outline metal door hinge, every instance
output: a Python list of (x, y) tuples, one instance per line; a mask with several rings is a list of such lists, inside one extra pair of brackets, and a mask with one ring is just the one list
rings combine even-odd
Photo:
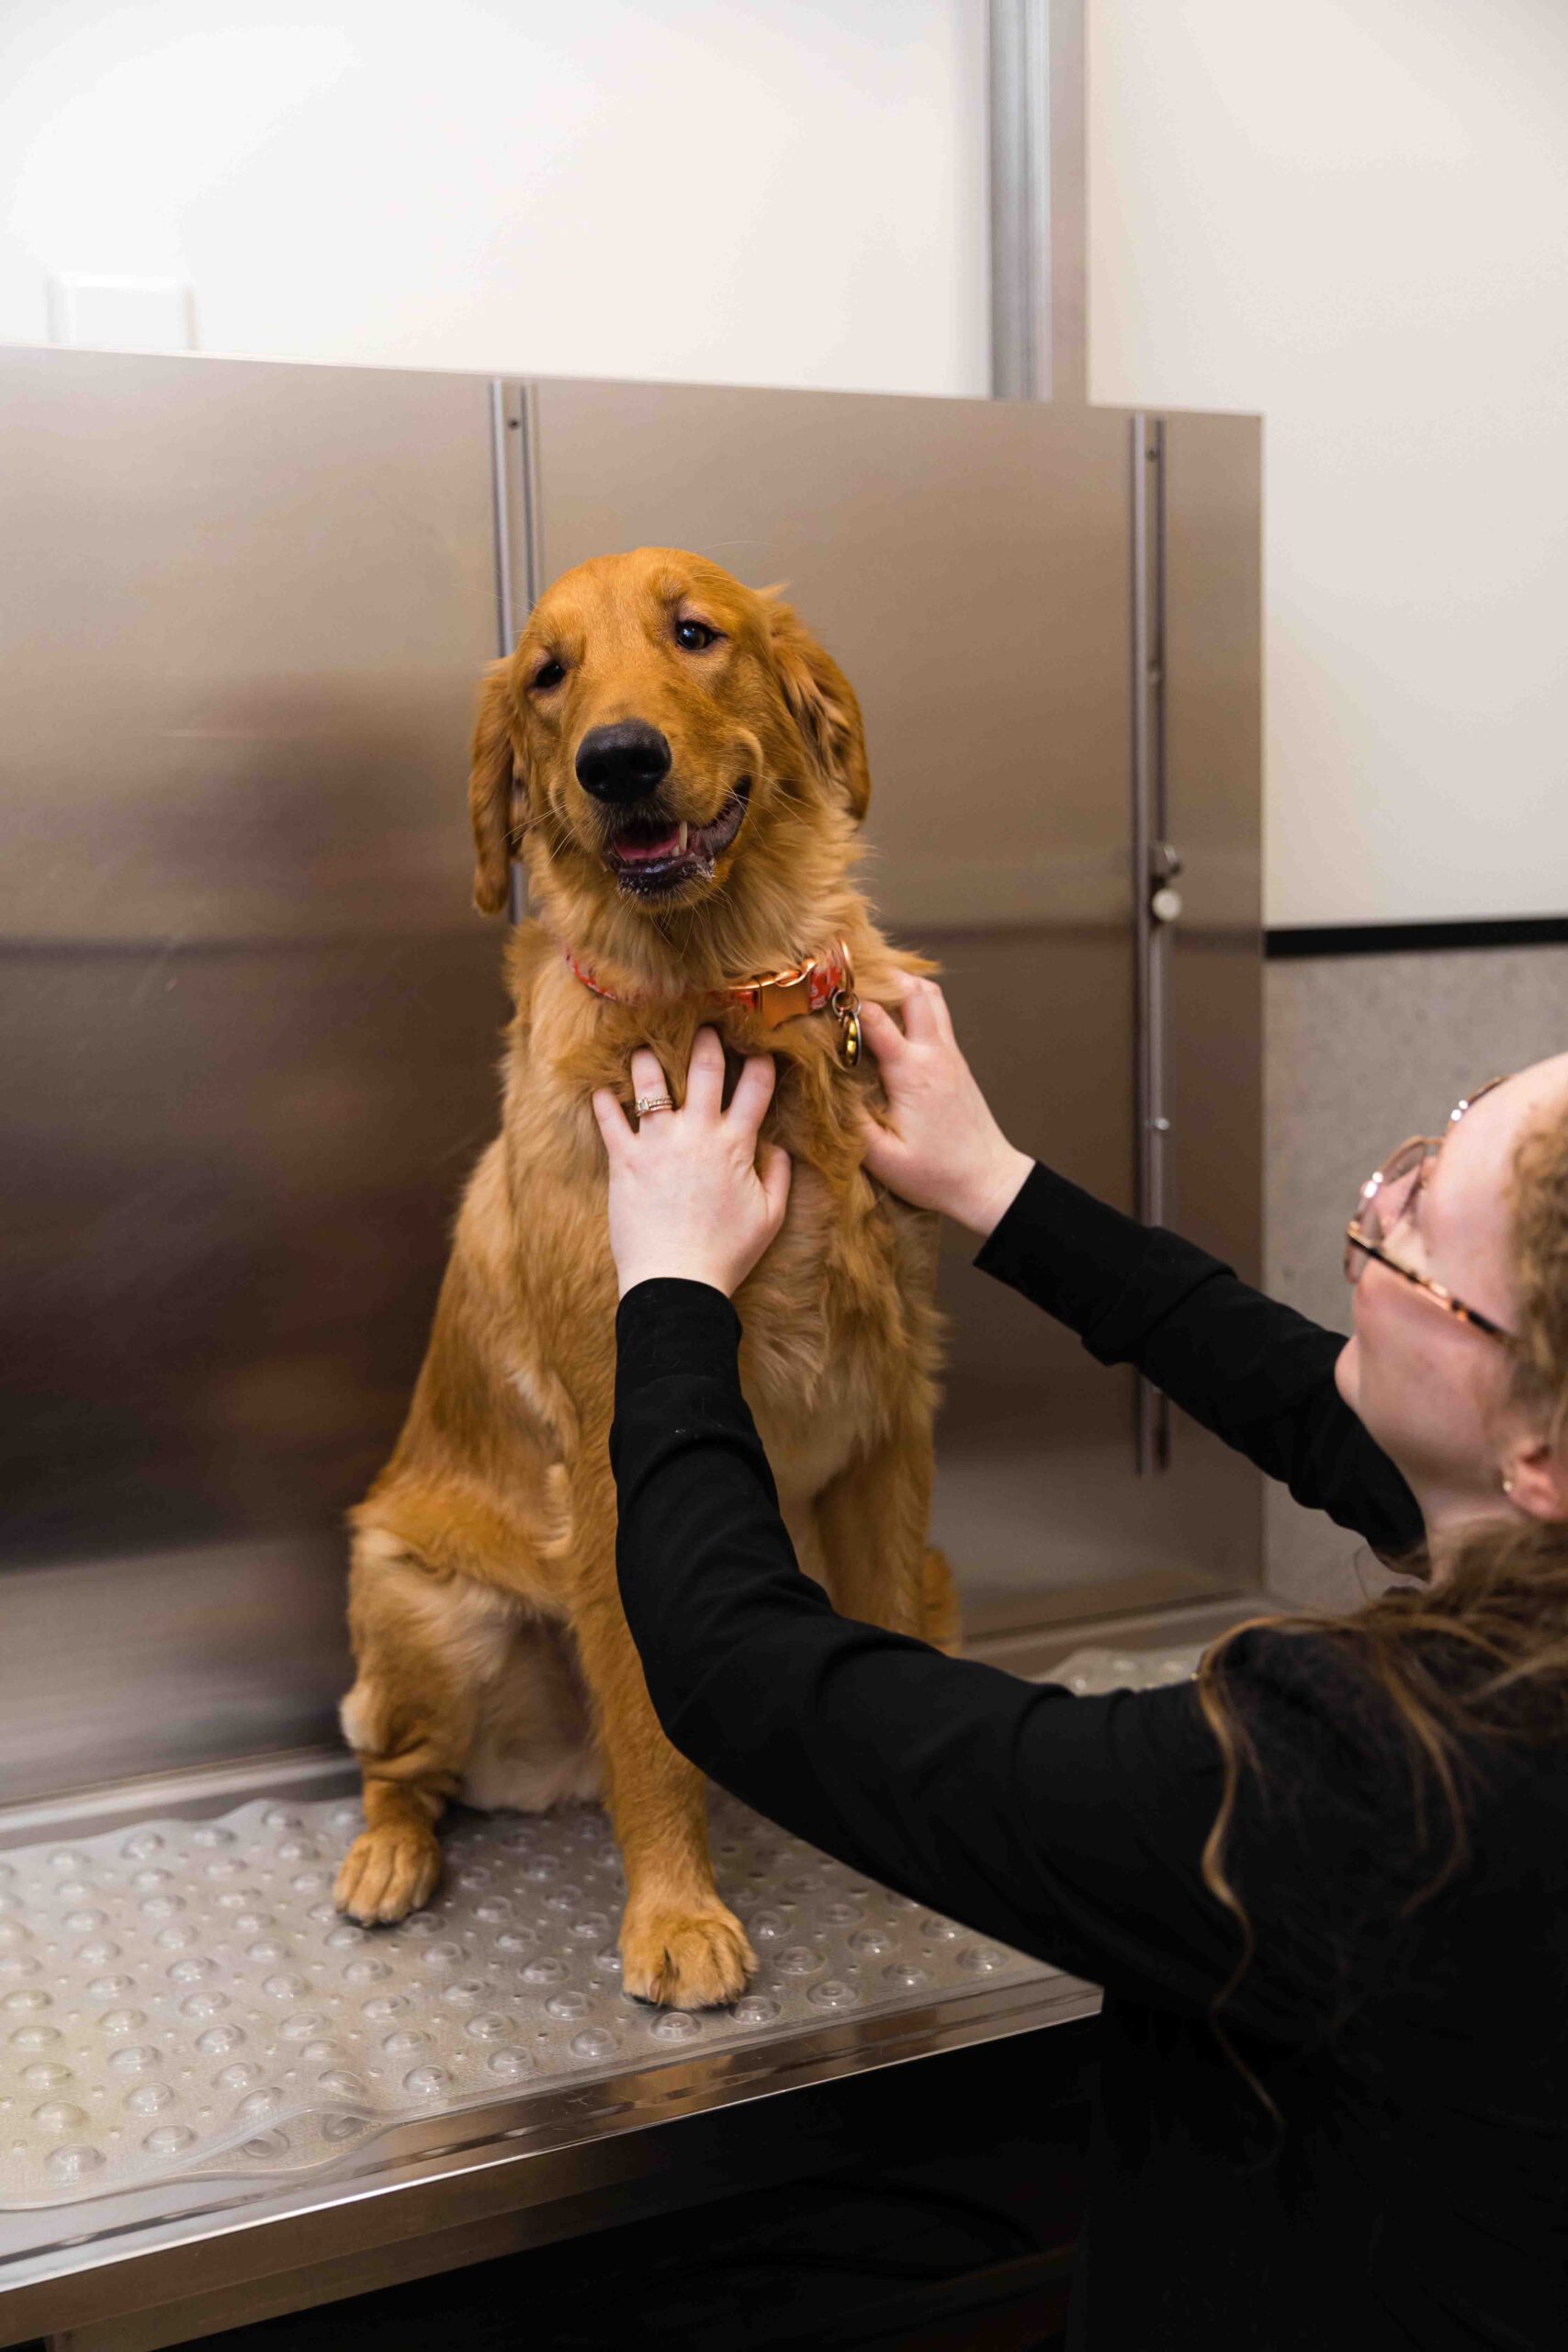
[[(1164, 428), (1162, 421), (1136, 414), (1132, 420), (1133, 736), (1133, 835), (1136, 1093), (1135, 1129), (1136, 1213), (1146, 1225), (1166, 1222), (1171, 1120), (1167, 1101), (1171, 933), (1182, 912), (1182, 900), (1173, 883), (1183, 868), (1181, 856), (1168, 836), (1165, 725)], [(1135, 1387), (1134, 1461), (1140, 1475), (1162, 1471), (1169, 1464), (1171, 1427), (1168, 1401), (1140, 1374)]]

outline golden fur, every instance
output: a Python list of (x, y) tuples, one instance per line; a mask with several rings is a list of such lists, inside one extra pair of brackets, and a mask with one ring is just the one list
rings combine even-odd
[[(926, 1544), (940, 1335), (933, 1298), (937, 1220), (890, 1197), (864, 1175), (852, 1113), (857, 1095), (883, 1104), (874, 1060), (846, 1070), (832, 1014), (799, 1017), (766, 1032), (756, 1013), (705, 1004), (690, 991), (782, 968), (848, 939), (862, 996), (890, 1002), (893, 972), (937, 967), (885, 942), (852, 875), (870, 787), (861, 716), (849, 683), (784, 604), (683, 551), (647, 548), (580, 565), (541, 598), (513, 654), (491, 666), (482, 691), (469, 791), (480, 910), (502, 908), (513, 854), (524, 859), (534, 913), (507, 944), (514, 1015), (506, 1036), (502, 1126), (469, 1181), (412, 1409), (389, 1463), (355, 1512), (350, 1620), (358, 1676), (342, 1715), (363, 1768), (367, 1826), (343, 1865), (336, 1900), (360, 1920), (395, 1920), (429, 1898), (440, 1872), (435, 1825), (449, 1798), (528, 1809), (604, 1794), (628, 1877), (620, 1947), (626, 1991), (679, 2007), (732, 2000), (756, 1963), (742, 1928), (716, 1893), (707, 1852), (705, 1782), (660, 1734), (617, 1597), (615, 1491), (609, 1464), (617, 1282), (607, 1242), (604, 1153), (590, 1095), (607, 1084), (630, 1106), (630, 1051), (651, 1045), (678, 1098), (695, 1027), (716, 1022), (732, 1080), (745, 1053), (773, 1051), (778, 1080), (762, 1130), (793, 1155), (794, 1181), (784, 1229), (739, 1293), (741, 1374), (800, 1561), (846, 1613), (954, 1646), (958, 1622), (947, 1562)], [(575, 752), (588, 729), (632, 718), (661, 729), (674, 755), (658, 806), (672, 821), (711, 822), (743, 776), (750, 796), (739, 834), (708, 875), (653, 901), (625, 894), (601, 852), (605, 812), (576, 779)], [(563, 944), (609, 988), (648, 999), (634, 1005), (597, 999), (565, 965)], [(694, 617), (722, 635), (696, 650), (674, 635)]]

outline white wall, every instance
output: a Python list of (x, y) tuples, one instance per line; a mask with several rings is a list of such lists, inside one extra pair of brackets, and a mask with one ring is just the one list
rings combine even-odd
[(967, 394), (987, 390), (985, 0), (8, 0), (0, 13), (0, 340), (47, 340), (46, 280), (63, 273), (189, 280), (201, 347), (239, 356)]
[(1277, 925), (1562, 913), (1568, 909), (1568, 6), (1563, 0), (1089, 0), (1091, 398), (1263, 412), (1267, 420), (1268, 912)]

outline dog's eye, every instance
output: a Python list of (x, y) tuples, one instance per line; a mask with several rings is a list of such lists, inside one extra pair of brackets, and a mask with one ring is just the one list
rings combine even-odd
[(719, 632), (702, 622), (692, 619), (682, 619), (675, 624), (675, 638), (683, 650), (705, 650), (718, 640)]
[(565, 665), (558, 660), (552, 658), (542, 665), (535, 673), (531, 682), (532, 688), (536, 690), (547, 690), (559, 684), (566, 674)]

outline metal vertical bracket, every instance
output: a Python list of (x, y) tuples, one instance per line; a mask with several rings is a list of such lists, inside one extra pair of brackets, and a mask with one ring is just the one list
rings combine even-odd
[(1049, 119), (1045, 69), (1045, 0), (991, 0), (988, 11), (991, 392), (995, 398), (1027, 399), (1043, 397), (1049, 387), (1049, 293), (1043, 282), (1049, 248)]
[[(1165, 721), (1165, 432), (1162, 421), (1137, 413), (1130, 419), (1132, 536), (1132, 707), (1133, 771), (1132, 843), (1134, 917), (1135, 1095), (1135, 1177), (1137, 1215), (1147, 1225), (1167, 1221), (1170, 1120), (1168, 1077), (1172, 933), (1181, 905), (1173, 885), (1181, 862), (1168, 837)], [(1171, 1424), (1168, 1400), (1140, 1374), (1136, 1385), (1134, 1450), (1139, 1473), (1161, 1472), (1169, 1466)]]
[(1085, 0), (988, 0), (991, 396), (1081, 403), (1088, 398), (1085, 106)]
[[(490, 386), (491, 443), (498, 654), (511, 654), (542, 585), (542, 521), (538, 485), (538, 437), (535, 386), (493, 379)], [(525, 914), (525, 876), (515, 859), (509, 869), (509, 920), (515, 926)]]

